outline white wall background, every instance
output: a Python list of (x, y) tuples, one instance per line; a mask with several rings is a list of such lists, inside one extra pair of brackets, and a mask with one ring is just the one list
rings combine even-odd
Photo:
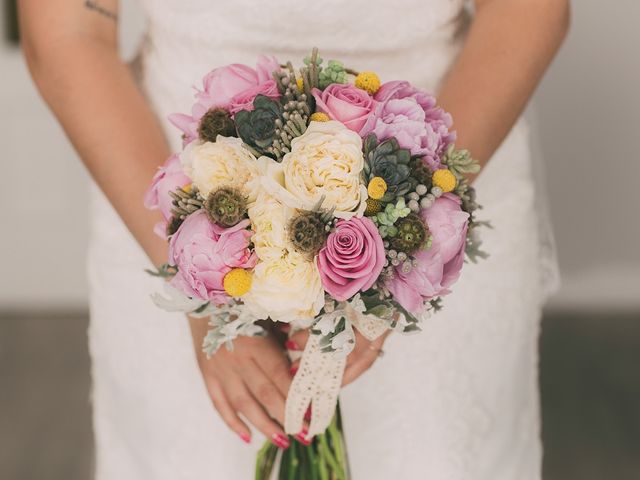
[[(551, 304), (551, 308), (611, 308), (640, 309), (640, 161), (637, 154), (640, 132), (640, 57), (637, 50), (640, 45), (640, 30), (636, 27), (640, 14), (640, 2), (633, 0), (606, 2), (595, 0), (575, 1), (572, 32), (537, 94), (536, 105), (542, 148), (546, 164), (551, 211), (556, 233), (564, 285)], [(19, 52), (5, 45), (0, 48), (0, 70), (2, 74), (0, 132), (2, 166), (0, 178), (0, 245), (2, 272), (0, 276), (0, 310), (27, 308), (36, 309), (85, 308), (87, 291), (84, 275), (84, 256), (87, 240), (87, 176), (52, 116), (38, 98)], [(126, 56), (134, 50), (141, 23), (139, 12), (125, 1), (123, 49)]]

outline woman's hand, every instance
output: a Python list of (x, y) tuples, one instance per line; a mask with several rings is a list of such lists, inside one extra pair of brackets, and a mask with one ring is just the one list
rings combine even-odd
[[(386, 332), (374, 341), (369, 341), (355, 329), (355, 345), (353, 351), (348, 355), (347, 360), (346, 367), (343, 378), (342, 386), (345, 386), (354, 381), (369, 369), (381, 355), (383, 345), (390, 331)], [(303, 350), (306, 345), (309, 334), (308, 330), (303, 330), (292, 335), (286, 345), (289, 350)], [(292, 364), (292, 373), (296, 373), (299, 362)]]
[(190, 323), (199, 366), (208, 391), (216, 409), (229, 428), (235, 432), (248, 444), (251, 439), (251, 432), (247, 424), (240, 415), (272, 441), (277, 447), (285, 448), (289, 446), (288, 438), (281, 426), (284, 422), (285, 401), (291, 382), (290, 365), (286, 353), (272, 335), (264, 337), (240, 337), (234, 341), (234, 350), (230, 351), (221, 347), (209, 360), (201, 349), (202, 340), (208, 328), (206, 319), (191, 319)]

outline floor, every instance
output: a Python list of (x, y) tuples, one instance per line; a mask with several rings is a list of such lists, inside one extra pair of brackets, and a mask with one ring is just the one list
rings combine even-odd
[[(541, 343), (541, 377), (545, 449), (544, 480), (638, 480), (640, 474), (640, 315), (548, 315), (544, 322)], [(89, 368), (86, 344), (86, 315), (80, 314), (55, 317), (11, 316), (0, 317), (0, 480), (86, 480), (90, 478), (92, 455), (89, 396)]]

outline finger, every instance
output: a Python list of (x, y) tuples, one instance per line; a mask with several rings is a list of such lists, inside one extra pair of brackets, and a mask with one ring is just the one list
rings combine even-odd
[(257, 362), (252, 359), (241, 362), (239, 371), (245, 383), (255, 400), (267, 411), (271, 418), (274, 418), (280, 425), (284, 424), (285, 397), (276, 386), (265, 374), (259, 366)]
[(232, 386), (233, 393), (228, 394), (232, 406), (236, 411), (240, 413), (258, 430), (269, 439), (277, 446), (284, 449), (288, 448), (290, 444), (287, 436), (277, 423), (269, 417), (267, 413), (253, 397), (247, 387), (247, 386), (241, 383)]
[(301, 351), (305, 349), (309, 336), (309, 330), (305, 329), (297, 332), (291, 336), (285, 346), (286, 346), (288, 350), (297, 351)]
[(261, 342), (252, 352), (253, 359), (257, 364), (260, 369), (278, 389), (281, 394), (286, 398), (292, 381), (291, 366), (286, 354), (276, 342)]
[(250, 443), (251, 439), (251, 432), (249, 428), (240, 418), (230, 404), (221, 386), (218, 381), (212, 378), (205, 378), (205, 383), (214, 407), (227, 426), (238, 435), (246, 443)]
[(356, 344), (353, 350), (347, 359), (347, 366), (346, 366), (342, 385), (344, 386), (352, 382), (369, 369), (375, 362), (379, 356), (381, 350), (388, 333), (387, 332), (372, 342), (369, 341), (359, 333), (356, 333)]

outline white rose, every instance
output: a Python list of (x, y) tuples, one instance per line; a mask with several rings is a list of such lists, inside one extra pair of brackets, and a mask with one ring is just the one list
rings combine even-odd
[(358, 134), (346, 128), (342, 123), (335, 121), (327, 122), (311, 122), (304, 134), (292, 140), (292, 151), (285, 155), (281, 164), (261, 158), (261, 163), (266, 166), (265, 175), (262, 180), (264, 189), (289, 207), (311, 210), (324, 195), (322, 207), (326, 209), (335, 208), (335, 216), (341, 218), (349, 218), (354, 215), (361, 216), (366, 208), (367, 191), (360, 178), (364, 163), (362, 148), (362, 141)]
[(281, 258), (276, 258), (258, 262), (253, 273), (252, 286), (250, 292), (243, 297), (243, 301), (252, 314), (261, 319), (270, 318), (275, 321), (288, 322), (309, 320), (314, 318), (320, 311), (324, 305), (324, 291), (319, 273), (315, 262), (307, 260), (302, 256), (294, 252), (290, 252)]
[(260, 187), (260, 169), (255, 157), (238, 138), (218, 136), (215, 143), (198, 141), (191, 142), (179, 156), (186, 175), (190, 177), (205, 199), (210, 192), (222, 187), (230, 187), (238, 189), (247, 197), (250, 203), (256, 200)]

